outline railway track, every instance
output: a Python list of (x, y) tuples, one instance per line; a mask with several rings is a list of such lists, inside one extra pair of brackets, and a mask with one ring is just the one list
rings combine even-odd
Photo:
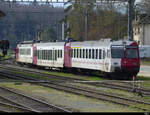
[(0, 102), (0, 112), (32, 112), (34, 111), (30, 110), (27, 108), (14, 105), (8, 103)]
[[(42, 83), (43, 82), (36, 80), (38, 79), (32, 79), (32, 81), (30, 82), (29, 80), (28, 82), (43, 86), (46, 87), (48, 87), (67, 92), (74, 93), (79, 95), (83, 95), (89, 97), (95, 98), (101, 100), (108, 101), (113, 103), (120, 104), (126, 106), (133, 106), (137, 108), (145, 111), (149, 111), (150, 109), (150, 103), (147, 103), (143, 101), (137, 100), (135, 100), (119, 96), (117, 96), (114, 94), (108, 94), (108, 92), (100, 91), (101, 90), (96, 90), (92, 88), (83, 87), (71, 85), (63, 82), (46, 81)], [(23, 80), (27, 79), (27, 76), (19, 75), (16, 76), (19, 77), (23, 79)], [(142, 107), (140, 106), (144, 105), (144, 107)], [(10, 74), (14, 76), (16, 75)]]
[[(90, 82), (91, 81), (76, 78), (66, 77), (53, 75), (49, 74), (43, 73), (42, 72), (46, 72), (42, 70), (41, 72), (39, 70), (26, 68), (20, 69), (20, 67), (15, 67), (17, 68), (9, 66), (5, 67), (0, 65), (0, 68), (9, 69), (12, 71), (13, 70), (22, 71), (27, 72), (31, 74), (36, 74), (41, 76), (46, 77), (58, 82), (60, 81), (61, 82), (67, 81), (71, 82), (75, 82), (80, 83), (87, 84), (91, 85), (104, 87), (113, 89), (124, 90), (129, 92), (133, 92), (134, 88), (133, 90), (133, 85), (132, 81), (123, 81), (111, 80), (111, 82), (106, 81), (108, 80), (104, 81), (100, 81)], [(137, 93), (140, 91), (143, 94), (141, 95), (150, 96), (150, 89), (142, 88), (138, 89), (136, 89), (136, 91), (134, 93), (138, 92)], [(34, 80), (32, 77), (30, 80)], [(122, 83), (122, 85), (121, 85), (118, 83)]]
[(70, 112), (70, 111), (54, 105), (48, 103), (32, 97), (30, 96), (28, 96), (24, 94), (5, 87), (0, 87), (0, 98), (4, 98), (6, 100), (12, 101), (11, 102), (16, 104), (20, 106), (20, 109), (18, 106), (14, 106), (14, 107), (18, 107), (18, 109), (27, 110), (30, 112)]

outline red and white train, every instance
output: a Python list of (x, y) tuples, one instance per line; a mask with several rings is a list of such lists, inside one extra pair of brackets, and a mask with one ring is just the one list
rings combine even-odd
[(18, 63), (29, 64), (53, 68), (61, 68), (78, 69), (90, 71), (97, 71), (102, 72), (107, 74), (111, 74), (120, 75), (120, 77), (123, 77), (123, 75), (131, 79), (134, 75), (136, 76), (140, 69), (140, 64), (139, 49), (138, 44), (134, 41), (112, 41), (109, 39), (106, 39), (102, 40), (94, 41), (72, 42), (51, 42), (45, 43), (39, 42), (27, 42), (19, 43), (16, 48), (15, 51), (16, 56), (16, 60)]

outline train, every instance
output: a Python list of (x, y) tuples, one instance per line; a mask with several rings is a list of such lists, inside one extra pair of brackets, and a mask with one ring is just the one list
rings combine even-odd
[(45, 67), (63, 69), (68, 69), (73, 71), (78, 69), (84, 72), (91, 72), (95, 71), (101, 73), (111, 76), (111, 75), (120, 76), (118, 77), (128, 79), (132, 79), (132, 77), (137, 75), (140, 69), (140, 64), (139, 47), (136, 41), (122, 40), (114, 41), (110, 39), (100, 39), (102, 40), (92, 41), (78, 41), (70, 40), (54, 42), (31, 41), (25, 41), (18, 44), (17, 45), (15, 49), (16, 62), (22, 64), (27, 64), (41, 67)]

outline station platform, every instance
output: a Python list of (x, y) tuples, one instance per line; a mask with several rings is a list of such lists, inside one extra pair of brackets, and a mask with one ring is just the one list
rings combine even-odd
[(139, 71), (138, 76), (150, 77), (150, 66), (145, 65), (141, 65), (140, 68), (140, 73)]

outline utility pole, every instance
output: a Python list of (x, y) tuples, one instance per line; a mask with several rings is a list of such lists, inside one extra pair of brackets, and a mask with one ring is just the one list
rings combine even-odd
[(63, 20), (62, 25), (62, 40), (64, 40), (64, 36), (65, 30), (63, 29), (65, 29), (64, 25), (65, 27), (65, 22)]
[(85, 14), (85, 41), (89, 40), (88, 39), (88, 9), (86, 7)]
[(133, 40), (133, 30), (132, 26), (133, 14), (133, 9), (135, 1), (136, 0), (128, 0), (128, 40)]

